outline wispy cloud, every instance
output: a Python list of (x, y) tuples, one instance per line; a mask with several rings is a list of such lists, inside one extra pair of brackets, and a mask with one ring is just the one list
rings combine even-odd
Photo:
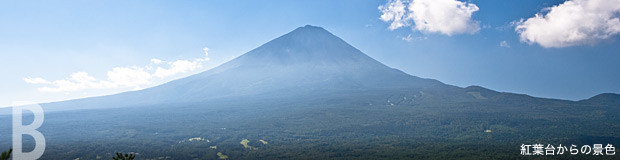
[(27, 77), (23, 79), (25, 80), (24, 81), (28, 82), (26, 83), (37, 84), (48, 84), (52, 83), (44, 79), (40, 78), (35, 78)]
[(593, 44), (601, 40), (607, 39), (620, 33), (620, 0), (570, 0), (559, 5), (543, 9), (542, 12), (547, 12), (546, 14), (542, 13), (537, 14), (533, 17), (519, 21), (515, 29), (520, 36), (520, 41), (532, 44), (536, 43), (546, 48), (555, 47), (566, 47), (571, 46)]
[(511, 46), (506, 42), (508, 41), (501, 41), (499, 44), (500, 47), (511, 48)]
[(177, 60), (173, 62), (168, 62), (169, 66), (168, 68), (160, 67), (158, 67), (152, 75), (159, 78), (163, 78), (174, 75), (178, 73), (183, 73), (188, 71), (192, 71), (196, 69), (201, 67), (201, 64), (202, 60), (196, 60), (192, 61), (184, 60)]
[(394, 30), (403, 27), (412, 26), (413, 29), (423, 32), (434, 33), (439, 33), (447, 35), (461, 34), (466, 33), (472, 34), (480, 30), (480, 22), (471, 18), (473, 13), (480, 9), (475, 4), (468, 2), (463, 2), (455, 0), (390, 0), (385, 4), (377, 8), (382, 12), (380, 19), (385, 22), (390, 22), (389, 30)]
[(164, 61), (157, 59), (151, 59), (151, 63), (158, 64), (162, 63)]
[(428, 39), (428, 37), (423, 36), (425, 37), (419, 36), (420, 37), (415, 37), (410, 34), (409, 33), (407, 37), (401, 37), (401, 40), (408, 41), (406, 42), (411, 42), (415, 41), (424, 40)]
[(126, 88), (141, 88), (141, 86), (151, 84), (154, 80), (169, 77), (181, 73), (193, 71), (202, 67), (202, 63), (209, 60), (208, 55), (208, 48), (204, 48), (205, 56), (204, 58), (197, 58), (189, 60), (183, 60), (167, 61), (156, 59), (151, 59), (151, 64), (144, 66), (118, 67), (113, 68), (107, 72), (107, 79), (101, 80), (91, 76), (86, 72), (76, 72), (70, 75), (70, 77), (66, 79), (50, 81), (39, 77), (34, 78), (30, 77), (22, 78), (26, 83), (44, 85), (46, 85), (37, 89), (40, 91), (45, 92), (65, 92), (80, 91), (90, 89)]

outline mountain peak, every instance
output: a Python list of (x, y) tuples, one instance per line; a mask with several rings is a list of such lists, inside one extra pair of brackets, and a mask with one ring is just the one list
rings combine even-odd
[(243, 63), (259, 62), (263, 65), (292, 65), (313, 63), (316, 64), (332, 64), (343, 63), (352, 61), (364, 63), (374, 66), (384, 66), (370, 57), (369, 57), (346, 42), (323, 28), (317, 26), (308, 25), (298, 28), (288, 33), (266, 43), (238, 58), (242, 61), (250, 61)]
[[(323, 28), (318, 26), (314, 26), (307, 24), (309, 25), (302, 26), (304, 27), (317, 28)], [(302, 28), (301, 26), (300, 28)]]
[(322, 28), (323, 27), (310, 25), (306, 25), (302, 27), (298, 27), (297, 29), (309, 29), (322, 30), (326, 30)]
[(333, 36), (335, 36), (328, 31), (323, 28), (318, 26), (306, 25), (305, 26), (299, 27), (289, 33), (290, 34), (300, 34), (305, 36), (309, 36), (306, 34), (325, 34)]

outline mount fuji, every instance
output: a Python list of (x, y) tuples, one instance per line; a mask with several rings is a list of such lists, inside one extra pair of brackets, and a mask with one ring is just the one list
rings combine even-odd
[(215, 99), (229, 98), (240, 96), (251, 96), (272, 95), (277, 97), (327, 92), (342, 91), (359, 91), (379, 89), (394, 89), (413, 88), (420, 89), (436, 87), (443, 88), (456, 88), (444, 84), (436, 80), (419, 78), (389, 67), (373, 59), (321, 27), (307, 25), (296, 29), (226, 63), (207, 71), (158, 86), (142, 90), (107, 96), (44, 104), (46, 112), (79, 109), (86, 109), (144, 105), (167, 103), (197, 103)]

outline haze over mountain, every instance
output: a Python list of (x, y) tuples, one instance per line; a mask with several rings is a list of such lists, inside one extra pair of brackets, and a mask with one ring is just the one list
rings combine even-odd
[[(447, 159), (454, 156), (476, 159), (485, 158), (514, 159), (521, 143), (577, 143), (581, 144), (604, 143), (620, 143), (620, 126), (616, 123), (620, 118), (620, 95), (611, 93), (597, 95), (587, 100), (577, 101), (538, 98), (520, 94), (499, 92), (476, 86), (463, 88), (444, 84), (436, 80), (417, 77), (389, 67), (373, 59), (322, 28), (308, 25), (294, 30), (211, 70), (147, 89), (106, 96), (43, 104), (47, 119), (41, 130), (50, 144), (43, 159), (93, 157), (121, 150), (141, 153), (144, 158), (159, 158), (188, 159), (199, 158), (214, 159), (223, 153), (235, 159), (317, 159), (334, 158), (373, 159), (424, 158)], [(210, 139), (203, 143), (189, 143), (193, 137)], [(10, 130), (8, 124), (0, 124), (0, 134)], [(239, 145), (242, 140), (251, 139), (250, 147)], [(0, 146), (9, 142), (0, 139)], [(11, 119), (5, 115), (0, 120)], [(442, 153), (438, 155), (428, 155), (434, 152)], [(270, 143), (259, 143), (265, 139)]]

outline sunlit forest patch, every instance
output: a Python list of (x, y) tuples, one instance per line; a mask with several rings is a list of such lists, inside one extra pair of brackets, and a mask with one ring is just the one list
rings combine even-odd
[(223, 154), (224, 153), (218, 152), (217, 155), (219, 159), (228, 159), (228, 156)]

